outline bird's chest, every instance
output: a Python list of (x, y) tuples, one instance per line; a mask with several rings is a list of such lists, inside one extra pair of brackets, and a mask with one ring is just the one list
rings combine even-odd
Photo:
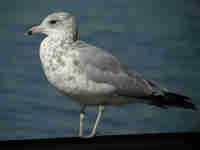
[(76, 89), (80, 89), (81, 84), (86, 84), (81, 82), (85, 81), (84, 71), (81, 68), (77, 62), (78, 53), (74, 51), (70, 51), (64, 50), (58, 46), (53, 43), (47, 45), (51, 45), (51, 47), (47, 47), (45, 42), (41, 44), (40, 53), (40, 57), (43, 68), (43, 69), (48, 80), (54, 87), (60, 91), (64, 91), (66, 94), (71, 93), (71, 91)]
[[(49, 82), (58, 90), (69, 96), (71, 96), (74, 98), (78, 100), (89, 99), (92, 97), (98, 97), (107, 93), (109, 93), (109, 91), (113, 90), (113, 88), (106, 84), (99, 84), (95, 82), (92, 80), (88, 79), (86, 66), (84, 66), (85, 64), (80, 62), (80, 57), (78, 51), (76, 51), (72, 49), (63, 49), (53, 43), (49, 44), (49, 42), (48, 41), (48, 45), (52, 45), (48, 47), (44, 41), (41, 45), (40, 50), (40, 57), (44, 72)], [(95, 104), (99, 103), (98, 101), (93, 103), (95, 103)], [(83, 103), (86, 101), (82, 102)]]

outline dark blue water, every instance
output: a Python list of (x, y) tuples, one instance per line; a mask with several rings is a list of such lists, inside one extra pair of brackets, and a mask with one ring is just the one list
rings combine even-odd
[[(0, 34), (1, 51), (0, 60), (0, 131), (0, 140), (55, 137), (77, 136), (79, 129), (79, 104), (57, 92), (47, 81), (41, 67), (39, 57), (39, 46), (43, 37), (39, 36), (27, 37), (23, 34), (30, 25), (39, 23), (47, 14), (57, 11), (68, 11), (72, 13), (76, 16), (79, 27), (79, 38), (97, 46), (104, 48), (120, 58), (121, 62), (128, 65), (129, 69), (136, 71), (149, 79), (155, 80), (165, 87), (172, 91), (181, 93), (191, 97), (193, 103), (200, 105), (200, 84), (199, 80), (200, 76), (200, 3), (196, 0), (170, 0), (166, 1), (154, 0), (123, 0), (119, 1), (113, 0), (108, 1), (104, 0), (85, 0), (84, 2), (79, 0), (58, 1), (54, 0), (48, 1), (41, 1), (37, 0), (31, 1), (15, 1), (7, 0), (0, 7)], [(98, 130), (98, 135), (119, 134), (150, 133), (165, 132), (200, 131), (200, 113), (189, 110), (171, 108), (166, 110), (147, 105), (137, 104), (118, 107), (108, 107), (105, 111), (102, 121)], [(96, 107), (87, 109), (87, 115), (85, 125), (85, 132), (89, 133), (93, 125), (96, 118)]]

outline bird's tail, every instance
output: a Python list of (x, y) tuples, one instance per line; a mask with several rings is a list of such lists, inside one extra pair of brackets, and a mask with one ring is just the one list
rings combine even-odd
[[(192, 103), (187, 100), (190, 100), (190, 98), (185, 96), (170, 92), (165, 92), (165, 95), (164, 96), (160, 96), (155, 99), (157, 99), (155, 103), (157, 103), (157, 106), (164, 107), (162, 108), (173, 107), (178, 107), (188, 109), (197, 110), (197, 107)], [(158, 103), (159, 100), (160, 106)]]

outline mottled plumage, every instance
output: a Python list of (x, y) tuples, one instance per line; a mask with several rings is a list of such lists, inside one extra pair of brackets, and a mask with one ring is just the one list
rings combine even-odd
[(108, 52), (94, 46), (86, 43), (77, 39), (77, 27), (73, 16), (68, 13), (60, 12), (58, 13), (54, 13), (46, 17), (42, 23), (38, 26), (34, 26), (29, 30), (28, 34), (38, 33), (40, 32), (46, 34), (47, 36), (42, 42), (40, 48), (40, 58), (46, 76), (50, 83), (58, 90), (80, 102), (82, 106), (80, 117), (80, 136), (83, 136), (83, 126), (84, 110), (87, 105), (99, 105), (99, 114), (91, 135), (93, 137), (96, 133), (96, 129), (101, 117), (103, 111), (104, 105), (114, 105), (134, 103), (143, 103), (155, 105), (166, 109), (169, 106), (174, 106), (195, 109), (195, 106), (191, 103), (184, 100), (190, 98), (166, 91), (168, 90), (159, 87), (154, 81), (146, 80), (141, 76), (134, 72), (130, 72), (122, 66), (117, 58)]

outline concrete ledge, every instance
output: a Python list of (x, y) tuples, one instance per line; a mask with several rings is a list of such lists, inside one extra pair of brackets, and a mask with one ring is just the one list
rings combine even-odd
[(126, 135), (101, 136), (98, 136), (94, 138), (89, 139), (85, 139), (77, 137), (56, 138), (54, 139), (44, 139), (22, 140), (18, 140), (0, 141), (0, 149), (4, 150), (9, 149), (18, 149), (18, 148), (22, 150), (76, 150), (74, 149), (81, 150), (98, 149), (102, 150), (107, 149), (123, 149), (121, 150), (128, 149), (140, 150), (143, 149), (163, 149), (174, 150), (175, 148), (182, 149), (182, 148), (190, 150), (196, 149), (200, 149), (198, 146), (199, 146), (200, 140), (200, 132), (186, 132), (184, 133), (171, 133), (149, 134)]

